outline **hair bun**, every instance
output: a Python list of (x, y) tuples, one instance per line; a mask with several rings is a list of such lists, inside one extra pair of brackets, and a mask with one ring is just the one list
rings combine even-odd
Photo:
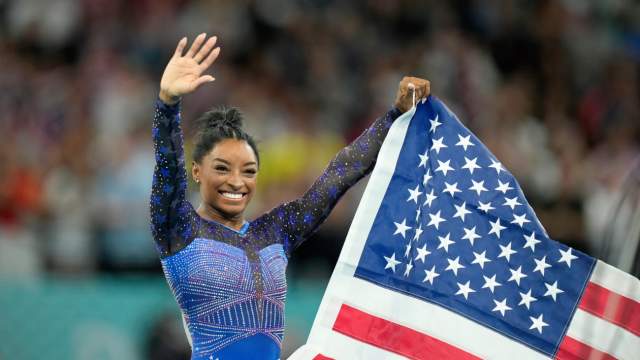
[(212, 128), (222, 128), (226, 127), (239, 130), (242, 129), (242, 113), (237, 108), (231, 107), (221, 106), (212, 109), (203, 114), (198, 121), (201, 129)]

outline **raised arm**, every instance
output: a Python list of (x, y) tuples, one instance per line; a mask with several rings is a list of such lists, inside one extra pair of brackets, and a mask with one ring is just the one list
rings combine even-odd
[(183, 138), (180, 122), (180, 97), (197, 89), (200, 85), (215, 80), (211, 75), (201, 75), (215, 60), (219, 53), (219, 48), (213, 49), (217, 38), (213, 37), (205, 42), (206, 35), (202, 34), (197, 37), (187, 53), (183, 54), (188, 39), (183, 38), (179, 43), (163, 74), (153, 122), (153, 139), (156, 162), (153, 179), (150, 206), (152, 235), (161, 256), (169, 256), (186, 246), (196, 236), (197, 224), (193, 208), (186, 198), (187, 184), (183, 147)]
[(289, 255), (304, 239), (310, 236), (327, 217), (342, 195), (352, 186), (372, 170), (377, 158), (378, 153), (392, 123), (397, 117), (408, 110), (413, 106), (414, 92), (416, 101), (430, 94), (430, 85), (428, 81), (418, 78), (406, 77), (400, 82), (394, 107), (382, 117), (378, 119), (355, 140), (340, 151), (331, 161), (322, 174), (302, 197), (293, 201), (281, 205), (275, 208), (268, 213), (276, 223), (283, 239), (285, 249)]

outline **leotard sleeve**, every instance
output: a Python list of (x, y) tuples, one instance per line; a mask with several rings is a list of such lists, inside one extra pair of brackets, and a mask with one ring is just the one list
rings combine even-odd
[(197, 231), (197, 224), (195, 211), (186, 198), (187, 184), (183, 146), (183, 136), (180, 123), (181, 122), (180, 103), (173, 105), (168, 105), (157, 99), (155, 107), (155, 114), (153, 120), (152, 133), (156, 163), (153, 178), (150, 202), (151, 229), (154, 240), (161, 257), (165, 257), (173, 254), (188, 245), (193, 239)]
[(401, 114), (399, 110), (394, 108), (378, 119), (355, 140), (340, 151), (331, 161), (322, 174), (304, 194), (303, 196), (293, 201), (285, 203), (271, 210), (266, 216), (275, 224), (278, 238), (282, 240), (287, 256), (317, 229), (320, 224), (326, 219), (342, 195), (352, 186), (371, 171), (375, 164), (379, 150), (393, 121)]

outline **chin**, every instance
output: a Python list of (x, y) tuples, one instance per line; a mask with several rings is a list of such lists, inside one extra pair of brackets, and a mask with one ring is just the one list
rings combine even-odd
[(218, 204), (217, 208), (220, 213), (225, 217), (230, 219), (235, 218), (242, 215), (244, 212), (246, 208), (246, 204), (228, 205), (230, 204)]

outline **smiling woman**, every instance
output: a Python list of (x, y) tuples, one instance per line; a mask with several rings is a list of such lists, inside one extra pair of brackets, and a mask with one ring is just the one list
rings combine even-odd
[(201, 74), (214, 63), (220, 51), (215, 45), (217, 38), (200, 34), (185, 55), (186, 37), (180, 41), (163, 74), (153, 125), (153, 137), (156, 160), (151, 199), (151, 227), (166, 278), (181, 309), (192, 344), (192, 359), (279, 359), (284, 329), (284, 306), (286, 295), (286, 267), (293, 250), (312, 234), (327, 217), (342, 195), (360, 179), (372, 170), (380, 147), (393, 120), (411, 107), (413, 101), (429, 95), (429, 84), (426, 80), (405, 77), (400, 83), (394, 107), (384, 116), (378, 119), (358, 138), (338, 153), (308, 191), (296, 200), (282, 204), (252, 221), (244, 219), (244, 212), (254, 193), (259, 167), (259, 156), (253, 139), (242, 130), (241, 115), (237, 110), (222, 108), (205, 113), (200, 119), (200, 130), (196, 139), (192, 176), (199, 185), (201, 203), (196, 210), (186, 199), (187, 178), (184, 161), (180, 111), (180, 97), (193, 91), (201, 85), (214, 80), (210, 75)]

